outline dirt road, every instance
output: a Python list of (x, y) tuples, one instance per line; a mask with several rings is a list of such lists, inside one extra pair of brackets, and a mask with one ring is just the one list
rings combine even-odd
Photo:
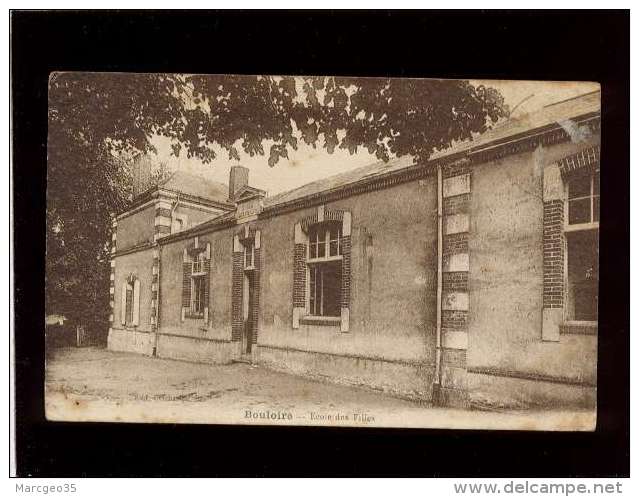
[(260, 424), (350, 426), (383, 426), (518, 429), (543, 429), (555, 423), (567, 430), (579, 419), (593, 417), (588, 412), (482, 412), (430, 407), (359, 388), (322, 383), (246, 364), (210, 365), (160, 359), (93, 348), (58, 349), (46, 364), (46, 415), (49, 420), (187, 423)]

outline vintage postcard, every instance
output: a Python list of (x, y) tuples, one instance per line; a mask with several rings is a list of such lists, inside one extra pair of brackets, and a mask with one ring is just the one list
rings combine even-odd
[(59, 72), (50, 75), (47, 214), (46, 416), (48, 420), (132, 422), (591, 431), (596, 427), (600, 146), (600, 89), (597, 83), (369, 78), (318, 76), (260, 76)]

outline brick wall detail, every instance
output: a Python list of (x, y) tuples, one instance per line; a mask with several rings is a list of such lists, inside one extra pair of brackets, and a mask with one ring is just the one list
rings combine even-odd
[(171, 234), (172, 213), (169, 204), (165, 202), (160, 202), (156, 207), (155, 213), (154, 230), (154, 242), (163, 237)]
[[(468, 261), (469, 255), (468, 242), (470, 222), (471, 169), (468, 161), (461, 161), (444, 167), (442, 171), (443, 186), (442, 205), (442, 223), (444, 227), (442, 253), (443, 262), (442, 275), (442, 307), (448, 294), (469, 294), (469, 282)], [(467, 398), (465, 377), (468, 324), (468, 310), (456, 309), (455, 310), (441, 308), (441, 318), (442, 347), (441, 352), (441, 387), (448, 393), (443, 395), (443, 399), (455, 398)], [(465, 218), (468, 222), (459, 224), (455, 231), (447, 234), (448, 220), (453, 216), (457, 219)]]
[(255, 257), (254, 264), (255, 268), (253, 272), (253, 277), (252, 281), (253, 289), (253, 297), (254, 301), (251, 310), (250, 308), (252, 329), (251, 340), (253, 344), (257, 343), (259, 327), (260, 292), (261, 286), (261, 249), (257, 248), (256, 247), (254, 257)]
[(593, 170), (599, 166), (600, 162), (600, 146), (589, 147), (569, 156), (565, 157), (558, 162), (559, 169), (562, 176), (566, 176), (570, 173), (579, 169), (586, 168)]
[(306, 234), (312, 225), (327, 221), (342, 222), (342, 237), (341, 241), (342, 259), (341, 302), (341, 332), (347, 332), (350, 328), (351, 269), (351, 212), (345, 211), (328, 209), (321, 205), (315, 213), (300, 220), (295, 226), (295, 236), (293, 280), (292, 310), (293, 314), (292, 325), (293, 329), (299, 328), (300, 321), (307, 311), (306, 279), (307, 267), (306, 261), (308, 240)]
[(342, 309), (348, 309), (350, 304), (351, 290), (351, 236), (344, 236), (342, 239), (342, 270), (341, 293), (341, 305)]
[(255, 247), (254, 254), (254, 268), (252, 272), (253, 305), (249, 310), (251, 321), (251, 341), (254, 345), (258, 341), (259, 329), (259, 314), (260, 304), (262, 259), (261, 240), (261, 233), (256, 229), (246, 225), (236, 233), (240, 246), (233, 252), (232, 283), (232, 341), (241, 341), (244, 329), (243, 310), (245, 261), (244, 252), (244, 244), (251, 244)]
[(151, 290), (152, 294), (151, 298), (151, 302), (150, 323), (152, 331), (157, 331), (157, 322), (159, 302), (158, 303), (159, 295), (159, 285), (158, 281), (159, 269), (159, 251), (156, 247), (153, 252), (152, 275), (152, 281)]
[(544, 202), (543, 213), (543, 308), (559, 308), (563, 307), (564, 292), (564, 248), (563, 235), (564, 213), (564, 204), (563, 200), (553, 200)]
[(242, 336), (243, 321), (242, 316), (243, 292), (243, 280), (244, 276), (243, 272), (244, 260), (244, 256), (243, 252), (233, 252), (232, 261), (232, 341), (240, 341)]
[(111, 327), (114, 320), (115, 292), (115, 272), (116, 262), (114, 257), (113, 259), (113, 255), (116, 251), (117, 235), (117, 221), (114, 217), (112, 221), (111, 259), (110, 260), (110, 276), (109, 299), (110, 312), (109, 317), (109, 327)]
[(293, 307), (301, 308), (305, 308), (306, 302), (306, 259), (307, 249), (306, 244), (296, 242), (294, 250), (293, 286)]

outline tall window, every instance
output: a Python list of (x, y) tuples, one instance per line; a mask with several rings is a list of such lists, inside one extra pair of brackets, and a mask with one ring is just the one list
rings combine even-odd
[(121, 321), (122, 325), (131, 326), (139, 326), (140, 304), (140, 280), (132, 274), (122, 283), (121, 298)]
[(255, 248), (254, 241), (251, 239), (245, 241), (244, 246), (244, 269), (254, 269), (255, 265)]
[(328, 223), (320, 223), (313, 226), (309, 229), (309, 249), (308, 260), (318, 260), (334, 258), (342, 256), (342, 236), (341, 223), (332, 222)]
[(341, 309), (342, 253), (342, 239), (341, 222), (327, 222), (314, 225), (309, 230), (308, 258), (307, 258), (309, 281), (309, 308), (311, 316), (339, 317)]
[(567, 256), (567, 280), (566, 305), (567, 319), (577, 321), (597, 321), (599, 268), (598, 262), (599, 256), (598, 246), (599, 230), (599, 221), (600, 175), (599, 170), (580, 172), (571, 176), (568, 181), (568, 194), (566, 224), (565, 228)]
[(318, 263), (309, 265), (310, 283), (309, 303), (310, 305), (310, 314), (314, 316), (327, 316), (340, 317), (341, 295), (341, 279), (342, 273), (341, 262), (336, 261), (334, 262)]
[(211, 245), (207, 242), (205, 247), (198, 247), (198, 240), (196, 236), (193, 247), (183, 249), (182, 282), (182, 290), (181, 321), (188, 319), (204, 320), (204, 324), (208, 326), (209, 320), (209, 300), (211, 300), (210, 287)]
[(574, 226), (599, 222), (600, 182), (600, 177), (599, 170), (592, 172), (581, 172), (572, 176), (568, 183), (568, 212), (567, 221), (569, 226)]
[(200, 253), (192, 262), (191, 283), (191, 301), (190, 310), (192, 316), (203, 316), (206, 305), (205, 298), (206, 279), (207, 275), (205, 265), (205, 258), (204, 253)]
[(126, 324), (132, 324), (133, 320), (133, 292), (134, 294), (133, 284), (126, 284), (126, 294), (125, 313), (126, 315), (125, 320)]
[(205, 293), (205, 276), (192, 276), (192, 292), (191, 313), (197, 315), (203, 315), (205, 305), (205, 301), (204, 297)]

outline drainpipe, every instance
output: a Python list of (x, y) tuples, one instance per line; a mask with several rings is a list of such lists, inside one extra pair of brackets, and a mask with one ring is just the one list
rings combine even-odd
[(432, 392), (433, 404), (438, 405), (441, 401), (441, 386), (442, 376), (441, 372), (442, 352), (442, 280), (443, 252), (443, 191), (442, 168), (441, 164), (438, 164), (437, 169), (437, 284), (436, 307), (436, 348), (435, 371), (433, 381), (433, 388)]

